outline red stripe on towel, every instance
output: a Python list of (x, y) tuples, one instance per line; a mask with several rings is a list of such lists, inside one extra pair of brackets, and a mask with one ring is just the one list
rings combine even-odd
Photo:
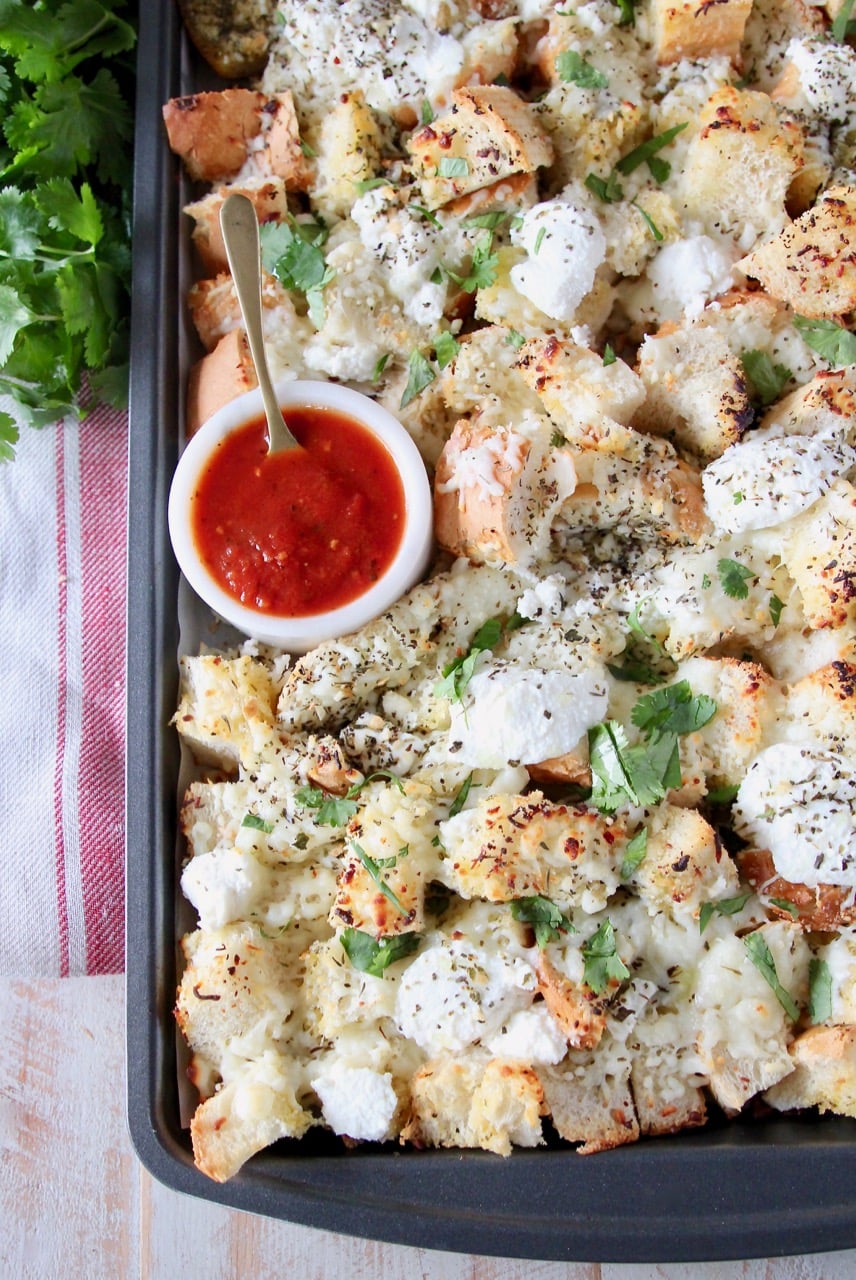
[(56, 519), (57, 576), (58, 584), (57, 651), (57, 719), (53, 789), (54, 813), (54, 846), (56, 885), (59, 962), (60, 976), (69, 976), (69, 925), (66, 894), (65, 851), (63, 802), (63, 784), (67, 715), (67, 558), (65, 512), (65, 483), (64, 470), (65, 456), (63, 430), (61, 424), (55, 431)]

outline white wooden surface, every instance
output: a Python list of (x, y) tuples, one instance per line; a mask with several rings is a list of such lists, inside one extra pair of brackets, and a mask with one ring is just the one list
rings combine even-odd
[(856, 1275), (856, 1251), (741, 1263), (647, 1265), (573, 1264), (490, 1259), (360, 1241), (222, 1208), (169, 1191), (149, 1177), (135, 1158), (125, 1128), (123, 1062), (123, 980), (114, 977), (42, 981), (3, 981), (0, 992), (0, 1280), (162, 1280), (431, 1280), (815, 1280), (849, 1280)]

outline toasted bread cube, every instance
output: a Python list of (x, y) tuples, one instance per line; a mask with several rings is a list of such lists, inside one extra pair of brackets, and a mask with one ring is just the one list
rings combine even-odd
[(186, 428), (189, 437), (219, 409), (239, 395), (256, 387), (258, 382), (245, 332), (240, 328), (226, 334), (212, 351), (191, 368), (188, 381)]
[(462, 419), (456, 425), (438, 460), (435, 476), (435, 533), (439, 544), (457, 555), (465, 555), (476, 561), (523, 564), (536, 557), (549, 543), (552, 517), (575, 488), (576, 474), (568, 452), (563, 450), (543, 452), (526, 437), (508, 428), (492, 428)]
[(536, 391), (551, 418), (555, 422), (570, 445), (585, 448), (595, 448), (608, 452), (623, 452), (633, 434), (621, 428), (629, 422), (644, 400), (645, 390), (640, 380), (623, 361), (617, 360), (606, 366), (599, 355), (571, 341), (551, 337), (545, 340), (532, 338), (521, 347), (515, 366), (532, 389)]
[(849, 1025), (812, 1027), (797, 1038), (789, 1048), (794, 1067), (793, 1072), (765, 1093), (765, 1100), (777, 1110), (782, 1111), (816, 1106), (821, 1111), (856, 1117), (856, 1027)]
[(649, 823), (646, 854), (633, 875), (641, 895), (654, 911), (697, 913), (701, 903), (734, 896), (738, 886), (737, 868), (722, 847), (715, 831), (696, 810), (665, 804), (656, 810)]
[(678, 61), (683, 58), (692, 59), (711, 58), (718, 55), (729, 57), (734, 63), (738, 60), (747, 18), (752, 7), (752, 0), (717, 0), (713, 4), (708, 0), (653, 0), (652, 11), (656, 56), (659, 63), (666, 64)]
[(171, 99), (162, 109), (170, 147), (182, 159), (191, 178), (198, 181), (215, 182), (227, 180), (237, 174), (247, 159), (250, 141), (260, 133), (262, 126), (261, 109), (266, 100), (262, 93), (244, 88), (232, 88), (214, 92), (199, 93)]
[(841, 479), (809, 510), (789, 523), (782, 550), (783, 561), (799, 589), (806, 618), (811, 628), (839, 627), (856, 619), (856, 488)]
[(300, 128), (292, 94), (289, 90), (274, 95), (267, 101), (262, 109), (269, 119), (265, 136), (265, 158), (271, 173), (283, 179), (289, 189), (308, 190), (313, 181), (313, 169), (301, 145)]
[(538, 1074), (543, 1088), (545, 1102), (555, 1128), (564, 1141), (583, 1144), (577, 1149), (580, 1155), (593, 1154), (638, 1140), (639, 1124), (629, 1083), (629, 1069), (625, 1063), (616, 1063), (611, 1057), (597, 1052), (578, 1053), (558, 1067), (539, 1067)]
[(796, 123), (779, 119), (774, 105), (766, 94), (727, 86), (715, 90), (701, 112), (698, 132), (689, 144), (680, 189), (689, 215), (706, 225), (733, 231), (782, 225), (786, 222), (785, 199), (792, 180), (802, 163), (802, 131)]
[(301, 1106), (296, 1093), (297, 1072), (291, 1069), (291, 1062), (271, 1049), (240, 1069), (229, 1081), (196, 1109), (190, 1125), (195, 1165), (215, 1182), (224, 1182), (233, 1176), (252, 1155), (283, 1137), (301, 1138), (314, 1122), (312, 1115)]
[(807, 931), (829, 931), (849, 926), (856, 922), (856, 906), (852, 901), (852, 890), (848, 887), (825, 884), (810, 886), (786, 880), (778, 875), (771, 853), (767, 850), (745, 849), (735, 855), (742, 879), (763, 899), (765, 908), (773, 918), (794, 922)]
[(771, 407), (762, 419), (760, 426), (764, 429), (770, 428), (785, 435), (813, 435), (824, 431), (856, 445), (856, 365), (841, 369), (820, 371), (810, 380)]
[(634, 422), (642, 429), (672, 439), (681, 447), (706, 462), (720, 456), (728, 446), (740, 440), (755, 416), (740, 358), (732, 351), (726, 336), (715, 328), (686, 322), (680, 325), (666, 324), (655, 334), (645, 338), (639, 350), (638, 372), (646, 391), (646, 398)]
[[(191, 287), (188, 294), (188, 305), (195, 329), (207, 351), (211, 352), (225, 335), (243, 325), (240, 307), (231, 276), (228, 272), (222, 272), (213, 277), (196, 281)], [(262, 306), (267, 311), (288, 305), (288, 293), (275, 276), (262, 272)]]
[(273, 729), (277, 694), (267, 668), (250, 657), (226, 658), (216, 655), (182, 656), (180, 663), (181, 681), (180, 701), (173, 720), (183, 741), (188, 745), (199, 763), (213, 765), (228, 773), (235, 773), (240, 765), (251, 763), (270, 740)]
[(491, 85), (456, 89), (452, 95), (452, 105), (448, 112), (421, 128), (411, 137), (408, 146), (426, 205), (433, 210), (474, 190), (492, 185), (516, 173), (529, 172), (550, 163), (553, 153), (552, 146), (540, 126), (535, 110), (508, 87)]
[(357, 184), (374, 177), (379, 173), (382, 136), (377, 120), (360, 92), (346, 94), (325, 117), (313, 139), (313, 148), (316, 152), (313, 201), (324, 215), (347, 216), (357, 194)]
[(606, 1025), (605, 1009), (609, 998), (602, 1000), (587, 986), (573, 983), (556, 969), (542, 950), (539, 954), (537, 969), (538, 988), (550, 1013), (566, 1037), (572, 1048), (594, 1049), (602, 1038)]
[(841, 750), (849, 756), (856, 756), (856, 663), (836, 659), (799, 680), (788, 687), (784, 708), (780, 716), (790, 740), (818, 739), (832, 749)]
[(782, 691), (777, 681), (758, 663), (732, 658), (719, 658), (699, 655), (680, 663), (678, 678), (688, 681), (694, 695), (708, 695), (716, 705), (716, 713), (702, 728), (682, 737), (682, 754), (687, 761), (696, 760), (712, 788), (739, 784), (757, 753), (766, 745), (782, 713)]
[(280, 221), (288, 211), (288, 201), (285, 182), (281, 177), (274, 177), (254, 185), (223, 187), (216, 188), (201, 199), (186, 206), (184, 212), (194, 219), (195, 225), (192, 234), (192, 240), (205, 271), (212, 276), (227, 269), (228, 263), (219, 220), (220, 209), (227, 195), (237, 193), (247, 196), (254, 205), (259, 222)]
[(495, 1058), (486, 1063), (477, 1061), (431, 1060), (418, 1070), (410, 1081), (411, 1111), (409, 1120), (401, 1134), (401, 1141), (412, 1141), (421, 1146), (478, 1148), (509, 1156), (513, 1145), (531, 1147), (542, 1144), (541, 1119), (543, 1108), (543, 1091), (538, 1077), (531, 1067), (516, 1061)]
[(856, 254), (853, 249), (856, 236), (856, 186), (838, 186), (826, 190), (815, 205), (777, 235), (744, 258), (739, 265), (746, 274), (760, 281), (768, 293), (791, 306), (799, 314), (811, 319), (837, 319), (856, 309)]

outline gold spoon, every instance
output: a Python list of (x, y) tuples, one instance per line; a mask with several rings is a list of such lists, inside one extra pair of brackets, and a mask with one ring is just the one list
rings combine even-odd
[(268, 454), (302, 447), (286, 424), (273, 387), (265, 350), (262, 325), (260, 238), (255, 207), (246, 196), (235, 193), (225, 198), (220, 211), (220, 222), (228, 260), (262, 397), (268, 429)]

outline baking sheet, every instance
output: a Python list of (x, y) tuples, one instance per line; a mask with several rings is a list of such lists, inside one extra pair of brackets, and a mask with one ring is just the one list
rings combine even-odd
[(331, 1135), (314, 1133), (300, 1143), (283, 1142), (255, 1157), (228, 1184), (216, 1185), (193, 1168), (189, 1137), (181, 1122), (173, 1008), (178, 971), (176, 940), (178, 741), (169, 723), (177, 701), (179, 635), (179, 577), (168, 540), (166, 513), (168, 489), (181, 438), (184, 371), (195, 352), (182, 302), (191, 269), (180, 209), (186, 194), (178, 162), (169, 152), (161, 124), (161, 104), (172, 96), (211, 84), (181, 36), (177, 7), (168, 0), (141, 6), (137, 122), (130, 456), (127, 807), (127, 1105), (131, 1136), (142, 1162), (157, 1179), (176, 1190), (219, 1203), (341, 1233), (427, 1248), (546, 1260), (642, 1262), (764, 1257), (856, 1247), (856, 1126), (851, 1120), (778, 1117), (758, 1123), (742, 1122), (636, 1144), (584, 1159), (565, 1146), (515, 1152), (508, 1160), (484, 1152), (347, 1149)]

